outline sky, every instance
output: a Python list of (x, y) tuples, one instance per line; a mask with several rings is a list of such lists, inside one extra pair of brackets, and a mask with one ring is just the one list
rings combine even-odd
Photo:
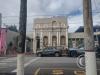
[[(74, 32), (79, 26), (83, 26), (83, 1), (81, 0), (27, 0), (27, 30), (28, 32), (32, 32), (33, 25), (34, 19), (35, 18), (52, 16), (66, 16), (68, 18), (69, 32)], [(9, 25), (16, 25), (18, 29), (19, 27), (19, 18), (20, 4), (20, 0), (0, 0), (0, 13), (2, 13), (2, 26)], [(93, 18), (93, 25), (100, 25), (100, 0), (92, 0), (92, 4)]]

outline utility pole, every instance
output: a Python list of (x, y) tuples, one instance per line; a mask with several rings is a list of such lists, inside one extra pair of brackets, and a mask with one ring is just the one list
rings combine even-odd
[(2, 14), (0, 12), (0, 27), (1, 29), (2, 21)]
[[(2, 24), (2, 14), (0, 12), (0, 37), (1, 39), (1, 34), (2, 26), (1, 28)], [(1, 42), (0, 41), (0, 43), (1, 43)]]
[(2, 14), (0, 12), (0, 35), (1, 37), (1, 32), (2, 20)]
[(97, 75), (96, 64), (96, 59), (94, 45), (94, 41), (93, 28), (92, 14), (91, 0), (83, 0), (83, 11), (84, 25), (85, 41), (85, 48), (86, 52), (85, 53), (85, 57), (86, 71), (86, 75)]
[(52, 40), (52, 48), (53, 46), (53, 22), (52, 25), (52, 38), (51, 36)]
[(19, 27), (19, 39), (18, 48), (17, 53), (18, 51), (17, 58), (17, 75), (24, 75), (24, 58), (25, 46), (26, 32), (27, 16), (27, 0), (20, 0), (21, 4), (20, 2), (20, 14)]

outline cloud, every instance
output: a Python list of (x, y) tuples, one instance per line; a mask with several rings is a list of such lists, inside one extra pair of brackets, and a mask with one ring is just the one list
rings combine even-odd
[(69, 30), (69, 32), (74, 32), (79, 26), (83, 26), (83, 15), (82, 14), (80, 15), (68, 17)]
[[(69, 31), (71, 31), (71, 32), (81, 25), (83, 25), (83, 21), (82, 23), (83, 19), (82, 15), (83, 11), (82, 13), (83, 9), (83, 5), (82, 1), (84, 0), (27, 0), (28, 3), (27, 4), (28, 9), (27, 10), (28, 18), (28, 22), (27, 20), (29, 26), (27, 26), (28, 31), (29, 30), (32, 30), (33, 22), (34, 18), (39, 17), (50, 16), (59, 15), (64, 16), (68, 16), (68, 22), (70, 27)], [(19, 26), (19, 19), (18, 21), (19, 17), (20, 4), (20, 0), (0, 0), (0, 11), (3, 15), (3, 23), (5, 23), (9, 25), (12, 24), (17, 24), (15, 25)], [(99, 12), (100, 12), (99, 9), (100, 11), (100, 0), (92, 0), (92, 6), (93, 12)], [(99, 16), (100, 18), (100, 14), (96, 13), (94, 13), (93, 16), (93, 20), (95, 25), (96, 24), (100, 23)], [(5, 16), (9, 16), (10, 17), (5, 17)], [(16, 17), (11, 17), (11, 16), (15, 16)], [(74, 21), (74, 25), (73, 23)]]
[(100, 13), (96, 13), (98, 14), (93, 15), (93, 25), (100, 25)]
[(58, 0), (53, 0), (55, 1), (52, 1), (49, 5), (47, 9), (49, 9), (51, 11), (55, 11), (59, 9), (59, 7), (60, 9), (62, 5), (62, 1), (60, 0), (56, 1)]

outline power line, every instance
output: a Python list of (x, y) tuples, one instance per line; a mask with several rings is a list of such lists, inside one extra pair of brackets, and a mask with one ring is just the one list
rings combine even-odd
[[(63, 15), (35, 15), (27, 16), (27, 18), (31, 18), (42, 17), (46, 17), (59, 16), (65, 16), (66, 15), (68, 18), (68, 15), (67, 14), (61, 14)], [(1, 18), (18, 18), (19, 20), (19, 16), (4, 16)], [(92, 11), (92, 13), (100, 13), (100, 11)], [(98, 9), (97, 6), (96, 9)], [(72, 14), (72, 16), (73, 16), (73, 15)]]
[(97, 11), (97, 9), (96, 0), (94, 0), (94, 4)]
[[(99, 10), (96, 3), (96, 0), (94, 0), (94, 3), (96, 10)], [(100, 11), (95, 12), (98, 13), (100, 13)]]

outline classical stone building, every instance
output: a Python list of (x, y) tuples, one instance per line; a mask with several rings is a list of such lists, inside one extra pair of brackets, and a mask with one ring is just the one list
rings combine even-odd
[(33, 52), (36, 53), (36, 50), (47, 47), (52, 46), (52, 47), (56, 47), (60, 46), (64, 48), (67, 48), (68, 46), (68, 30), (67, 17), (61, 16), (55, 16), (57, 17), (43, 18), (37, 18), (34, 20), (34, 24), (33, 39)]

